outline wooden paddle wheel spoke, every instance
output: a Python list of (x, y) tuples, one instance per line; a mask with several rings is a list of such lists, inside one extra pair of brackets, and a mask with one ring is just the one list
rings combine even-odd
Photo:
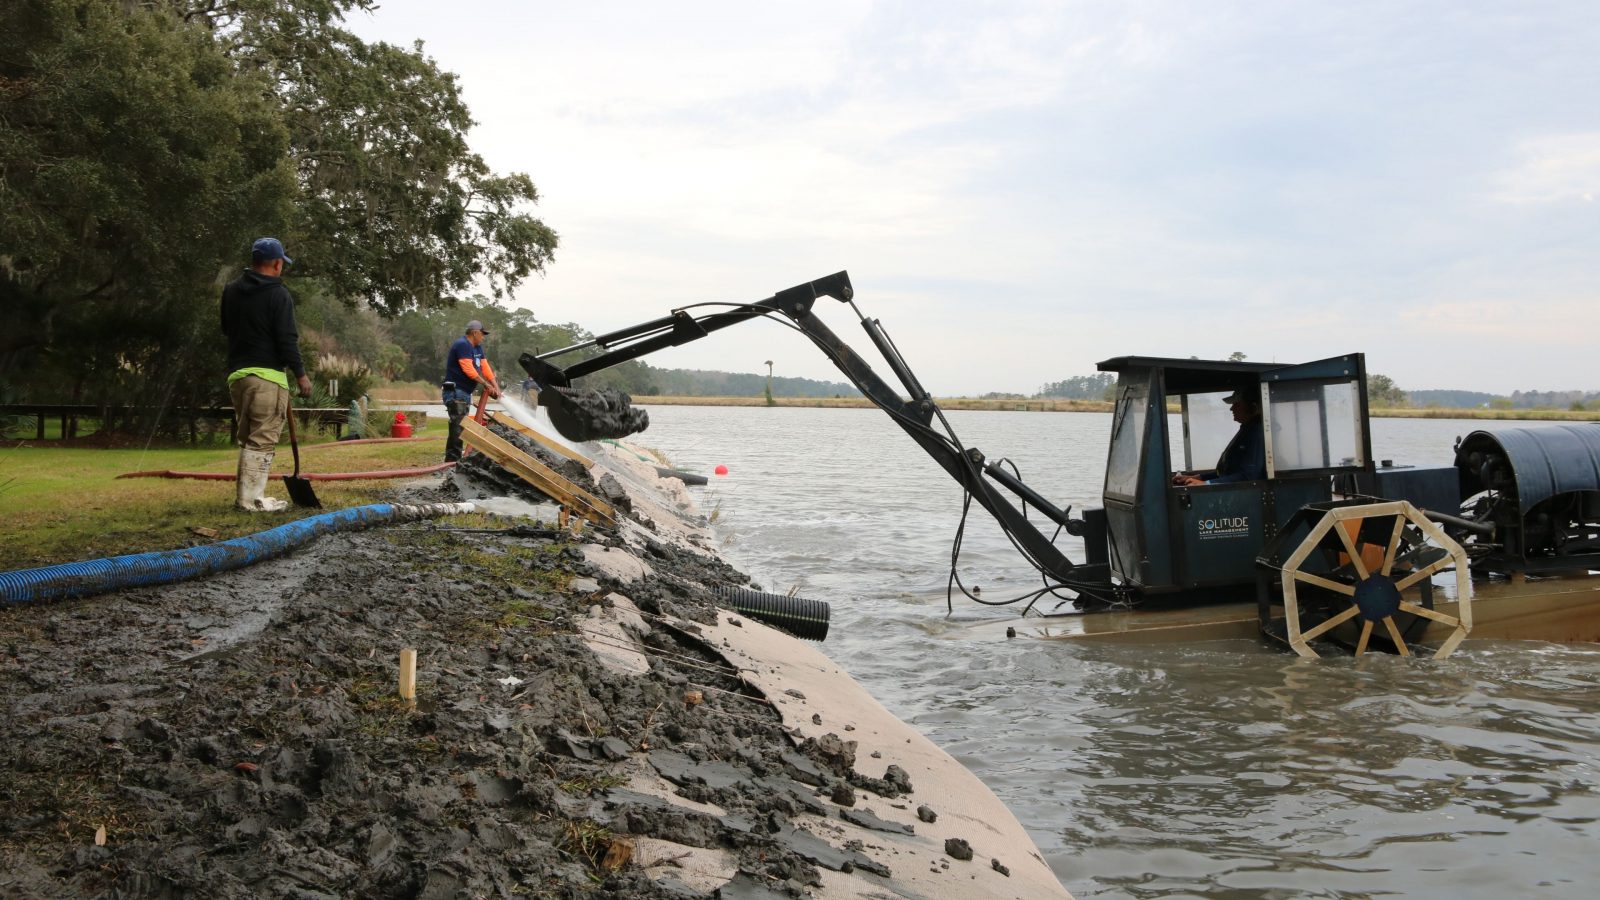
[(1413, 572), (1409, 575), (1395, 583), (1395, 588), (1400, 591), (1404, 591), (1424, 579), (1429, 578), (1438, 572), (1450, 567), (1455, 561), (1452, 556), (1446, 555), (1426, 566)]
[(1379, 575), (1390, 576), (1399, 551), (1406, 521), (1405, 516), (1396, 516), (1393, 530), (1385, 552), (1383, 563)]
[(1295, 580), (1342, 594), (1353, 598), (1355, 591), (1354, 586), (1305, 572), (1297, 571), (1291, 574)]
[[(1369, 574), (1359, 551), (1354, 542), (1348, 529), (1340, 526), (1336, 531), (1350, 559), (1350, 563), (1354, 569), (1358, 580), (1365, 580)], [(1361, 520), (1356, 518), (1355, 523), (1358, 532)]]
[(1432, 620), (1453, 627), (1460, 626), (1460, 620), (1456, 617), (1441, 613), (1407, 601), (1401, 601), (1400, 609), (1406, 612)]
[(1353, 605), (1342, 612), (1333, 616), (1316, 626), (1302, 633), (1302, 640), (1313, 640), (1329, 630), (1351, 619), (1360, 612), (1359, 607)]
[(1404, 656), (1411, 656), (1409, 650), (1392, 616), (1385, 616), (1383, 621), (1399, 655)]
[(1358, 657), (1364, 654), (1368, 645), (1373, 629), (1373, 623), (1369, 620), (1364, 620), (1362, 626), (1360, 636), (1354, 652)]

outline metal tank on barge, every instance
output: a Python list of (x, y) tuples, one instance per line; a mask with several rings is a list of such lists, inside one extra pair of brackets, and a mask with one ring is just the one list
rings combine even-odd
[[(556, 428), (573, 440), (607, 437), (617, 398), (596, 398), (574, 384), (588, 374), (755, 319), (780, 318), (808, 337), (851, 382), (959, 483), (969, 499), (984, 507), (1046, 581), (1009, 629), (1034, 636), (1131, 641), (1187, 641), (1260, 634), (1308, 657), (1333, 649), (1448, 655), (1467, 637), (1600, 641), (1600, 457), (1600, 424), (1582, 423), (1473, 432), (1457, 443), (1454, 465), (1423, 469), (1377, 462), (1372, 453), (1364, 355), (1357, 353), (1295, 365), (1128, 356), (1105, 360), (1098, 368), (1118, 375), (1102, 503), (1075, 516), (1032, 489), (1004, 464), (961, 442), (878, 321), (859, 313), (848, 274), (840, 272), (752, 302), (698, 304), (561, 349), (520, 358)], [(891, 385), (816, 315), (817, 301), (830, 297), (849, 306), (901, 387)], [(1224, 478), (1200, 468), (1235, 454), (1246, 429), (1227, 418), (1225, 400), (1252, 408), (1254, 465)], [(1055, 543), (1062, 531), (1082, 539), (1085, 559), (1073, 562)], [(1071, 602), (1070, 614), (1032, 612), (1046, 596)]]

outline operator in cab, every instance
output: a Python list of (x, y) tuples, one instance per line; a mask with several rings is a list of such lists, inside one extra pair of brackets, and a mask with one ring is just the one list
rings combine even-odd
[(1171, 479), (1174, 486), (1190, 486), (1233, 483), (1266, 479), (1266, 467), (1262, 412), (1258, 395), (1241, 388), (1224, 398), (1223, 402), (1229, 405), (1234, 421), (1239, 423), (1239, 428), (1222, 452), (1214, 470), (1175, 474)]

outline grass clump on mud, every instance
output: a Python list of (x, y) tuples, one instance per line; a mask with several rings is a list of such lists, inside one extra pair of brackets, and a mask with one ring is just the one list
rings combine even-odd
[[(552, 625), (559, 617), (557, 611), (540, 600), (565, 590), (572, 577), (569, 567), (583, 556), (580, 551), (563, 541), (491, 545), (471, 534), (425, 526), (409, 531), (388, 533), (385, 540), (408, 555), (420, 550), (412, 567), (413, 573), (439, 579), (473, 581), (507, 586), (504, 592), (494, 594), (482, 608), (462, 608), (446, 613), (439, 623), (453, 634), (466, 639), (489, 639), (493, 634), (515, 629), (534, 629), (533, 636), (542, 637), (554, 632)], [(451, 523), (471, 529), (473, 516), (451, 517)]]
[(122, 834), (138, 834), (144, 829), (135, 806), (118, 800), (116, 786), (119, 774), (114, 766), (63, 766), (54, 761), (22, 753), (12, 761), (19, 768), (13, 775), (19, 787), (6, 798), (11, 817), (0, 831), (0, 854), (7, 854), (49, 842), (80, 844), (90, 842), (100, 827)]

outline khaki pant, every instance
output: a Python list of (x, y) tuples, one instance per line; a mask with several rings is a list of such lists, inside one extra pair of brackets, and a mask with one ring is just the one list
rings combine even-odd
[(275, 449), (288, 413), (289, 391), (252, 374), (231, 382), (230, 391), (236, 418), (235, 441), (240, 447), (259, 452), (271, 452)]

